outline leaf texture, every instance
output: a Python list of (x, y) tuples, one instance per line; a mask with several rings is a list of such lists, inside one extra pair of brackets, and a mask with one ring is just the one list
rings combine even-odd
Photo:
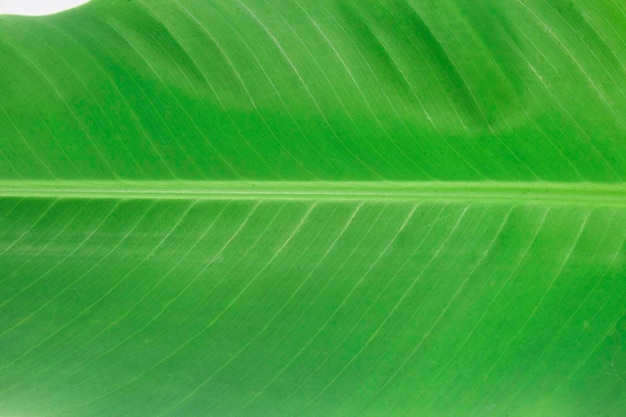
[(138, 416), (394, 416), (622, 417), (626, 411), (626, 98), (626, 7), (618, 1), (517, 0), (513, 1), (411, 0), (163, 0), (97, 0), (58, 15), (34, 18), (0, 15), (0, 415), (45, 417)]
[(4, 138), (0, 176), (4, 178), (246, 180), (520, 180), (621, 182), (625, 174), (624, 161), (626, 60), (625, 40), (626, 13), (620, 2), (524, 0), (505, 2), (483, 0), (470, 4), (463, 1), (321, 1), (314, 4), (297, 1), (185, 0), (160, 2), (99, 0), (65, 13), (43, 18), (3, 17), (1, 50), (3, 62), (0, 126)]

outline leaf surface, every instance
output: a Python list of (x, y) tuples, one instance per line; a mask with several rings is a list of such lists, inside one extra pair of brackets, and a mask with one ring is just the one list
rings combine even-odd
[(472, 416), (621, 417), (626, 411), (626, 141), (626, 9), (619, 1), (553, 0), (479, 1), (299, 0), (97, 0), (58, 15), (34, 18), (0, 15), (0, 414), (10, 416)]

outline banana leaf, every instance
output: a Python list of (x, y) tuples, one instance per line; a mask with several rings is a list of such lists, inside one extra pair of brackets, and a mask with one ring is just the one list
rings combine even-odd
[(397, 416), (620, 417), (626, 414), (626, 5), (618, 0), (318, 0), (94, 0), (78, 8), (45, 17), (0, 16), (0, 415), (25, 417), (120, 416)]

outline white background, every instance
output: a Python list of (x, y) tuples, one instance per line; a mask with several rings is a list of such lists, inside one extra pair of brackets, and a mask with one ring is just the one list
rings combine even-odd
[(0, 0), (0, 14), (14, 14), (35, 16), (51, 14), (70, 9), (88, 2), (90, 0)]

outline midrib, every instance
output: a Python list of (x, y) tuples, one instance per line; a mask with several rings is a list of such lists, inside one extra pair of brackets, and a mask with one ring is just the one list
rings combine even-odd
[(240, 199), (273, 200), (396, 201), (464, 201), (492, 203), (506, 202), (611, 206), (626, 206), (626, 184), (558, 183), (534, 182), (319, 182), (237, 181), (36, 181), (6, 181), (0, 181), (0, 197), (43, 198), (128, 199)]

